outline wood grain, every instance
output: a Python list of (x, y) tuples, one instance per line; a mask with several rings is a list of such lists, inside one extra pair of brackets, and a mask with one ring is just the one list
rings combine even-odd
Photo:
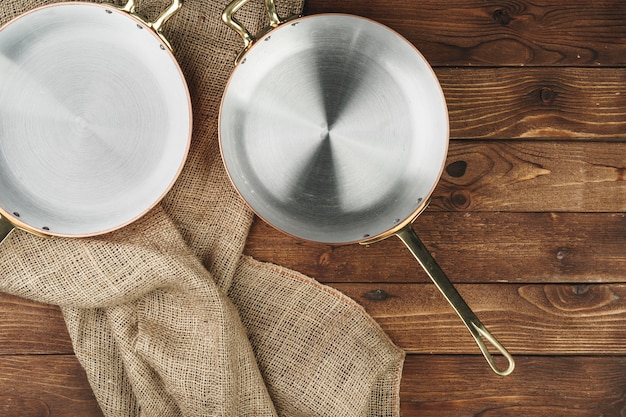
[[(456, 284), (457, 289), (479, 318), (513, 354), (626, 354), (626, 321), (622, 319), (626, 312), (626, 284), (550, 284), (546, 285), (476, 284)], [(433, 284), (395, 284), (383, 283), (361, 284), (336, 284), (332, 286), (358, 302), (366, 309), (398, 346), (410, 353), (436, 353), (473, 354), (478, 352), (474, 342), (460, 320)], [(52, 336), (55, 329), (64, 325), (59, 309), (24, 300), (21, 304), (23, 314), (34, 317), (44, 308), (49, 310), (45, 318), (47, 333), (36, 322), (24, 321), (20, 329), (24, 333), (40, 334), (45, 338)], [(2, 340), (3, 355), (25, 355), (40, 354), (42, 346), (33, 344), (29, 339)], [(15, 323), (4, 321), (0, 323), (0, 334), (9, 333)], [(7, 308), (8, 303), (0, 303), (0, 316), (11, 317), (12, 308)], [(60, 350), (60, 346), (52, 345), (49, 351)], [(68, 355), (72, 355), (71, 346), (67, 346)]]
[(94, 417), (102, 415), (82, 368), (74, 356), (54, 355), (36, 355), (32, 356), (0, 356), (0, 415), (5, 416), (36, 417)]
[[(439, 212), (428, 209), (414, 222), (414, 228), (442, 268), (454, 283), (496, 283), (500, 282), (533, 283), (567, 282), (572, 283), (623, 282), (626, 275), (626, 213), (573, 213)], [(286, 266), (311, 276), (322, 282), (430, 282), (428, 278), (400, 241), (394, 237), (368, 246), (354, 245), (335, 246), (303, 241), (288, 237), (257, 219), (251, 229), (245, 251), (257, 259)]]
[[(618, 416), (623, 414), (626, 403), (623, 388), (626, 384), (626, 360), (620, 356), (517, 356), (517, 369), (512, 375), (503, 378), (493, 375), (485, 366), (481, 355), (409, 355), (406, 360), (401, 385), (401, 408), (403, 416), (437, 417), (441, 416), (470, 417), (499, 417), (542, 416), (559, 417)], [(27, 417), (101, 417), (102, 413), (89, 390), (81, 368), (73, 357), (59, 356), (0, 357), (0, 415)]]
[[(568, 355), (626, 355), (626, 321), (622, 319), (626, 313), (626, 285), (551, 284), (547, 285), (473, 284), (469, 285), (456, 285), (459, 292), (478, 317), (494, 336), (513, 354)], [(427, 284), (378, 284), (335, 284), (331, 285), (364, 306), (396, 344), (410, 353), (465, 354), (475, 354), (479, 352), (474, 340), (435, 286)]]
[(626, 360), (621, 356), (594, 357), (590, 356), (518, 356), (514, 373), (504, 378), (495, 376), (484, 366), (482, 358), (477, 356), (429, 356), (414, 355), (407, 357), (402, 380), (401, 407), (403, 416), (438, 417), (444, 416), (465, 417), (617, 417), (626, 414), (626, 401), (624, 390), (626, 383)]
[(74, 354), (65, 323), (58, 307), (39, 303), (6, 294), (0, 293), (0, 334), (0, 355), (21, 354)]
[(433, 195), (431, 206), (444, 210), (471, 211), (567, 212), (626, 212), (626, 142), (600, 143), (509, 141), (478, 142), (456, 141), (451, 144), (443, 175)]
[(376, 20), (391, 27), (417, 46), (434, 66), (623, 66), (626, 62), (626, 43), (622, 41), (626, 36), (626, 4), (618, 1), (591, 2), (583, 0), (571, 0), (564, 2), (541, 0), (524, 1), (520, 0), (458, 0), (446, 1), (444, 7), (439, 0), (427, 0), (416, 3), (411, 0), (398, 0), (391, 4), (385, 0), (352, 1), (314, 0), (306, 2), (305, 15), (329, 12), (336, 12), (354, 14)]
[(498, 68), (437, 68), (435, 72), (443, 89), (449, 109), (450, 134), (453, 139), (542, 139), (563, 140), (567, 139), (626, 140), (626, 68)]

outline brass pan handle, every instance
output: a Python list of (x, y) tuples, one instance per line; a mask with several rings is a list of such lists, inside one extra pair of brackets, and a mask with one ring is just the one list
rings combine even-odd
[[(399, 231), (395, 233), (406, 245), (459, 316), (474, 338), (487, 362), (495, 373), (502, 376), (508, 375), (513, 372), (515, 365), (513, 357), (484, 326), (469, 307), (452, 284), (413, 230), (411, 224), (409, 224)], [(498, 350), (508, 362), (507, 368), (503, 369), (496, 364), (492, 355), (485, 344), (485, 340)]]
[(257, 38), (283, 23), (292, 19), (300, 17), (300, 15), (293, 15), (283, 19), (278, 15), (274, 0), (264, 0), (265, 8), (269, 18), (269, 24), (266, 28), (262, 30), (260, 34), (254, 35), (249, 32), (234, 16), (237, 11), (250, 0), (233, 0), (224, 10), (222, 14), (222, 19), (226, 25), (232, 29), (241, 36), (244, 43), (244, 48), (238, 55), (234, 63), (238, 63), (244, 53), (248, 51)]
[(154, 31), (168, 48), (172, 51), (173, 49), (171, 45), (162, 32), (163, 26), (167, 21), (179, 11), (183, 4), (183, 0), (173, 0), (167, 8), (156, 18), (154, 22), (151, 22), (136, 13), (136, 0), (128, 0), (126, 4), (117, 8), (130, 14), (139, 20)]

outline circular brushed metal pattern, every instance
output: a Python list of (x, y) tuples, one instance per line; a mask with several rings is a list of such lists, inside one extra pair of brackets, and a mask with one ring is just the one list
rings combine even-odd
[(170, 52), (163, 46), (154, 32), (127, 14), (112, 7), (83, 3), (64, 3), (33, 10), (10, 22), (0, 30), (0, 205), (5, 213), (12, 214), (14, 222), (54, 235), (79, 236), (103, 233), (130, 223), (156, 204), (169, 189), (180, 172), (188, 151), (191, 128), (191, 110), (188, 90), (180, 69)]
[(160, 200), (173, 184), (181, 169), (187, 154), (191, 131), (191, 110), (188, 90), (178, 64), (153, 31), (134, 18), (112, 7), (85, 3), (64, 3), (33, 10), (15, 19), (0, 30), (0, 205), (5, 213), (13, 213), (17, 221), (50, 234), (76, 236), (104, 233), (129, 223), (143, 214)]
[(256, 42), (233, 72), (222, 101), (220, 120), (220, 143), (224, 160), (231, 179), (242, 196), (262, 219), (287, 233), (304, 239), (330, 243), (347, 243), (365, 240), (382, 235), (413, 215), (431, 194), (441, 174), (448, 148), (448, 118), (445, 99), (434, 73), (424, 58), (410, 43), (389, 28), (364, 18), (335, 14), (310, 16), (285, 23)]

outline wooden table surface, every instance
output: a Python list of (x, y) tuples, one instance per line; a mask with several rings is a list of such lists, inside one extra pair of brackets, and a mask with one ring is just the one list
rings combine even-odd
[[(622, 0), (513, 1), (471, 0), (309, 0), (304, 13), (341, 12), (367, 16), (391, 27), (415, 44), (434, 67), (448, 102), (452, 140), (444, 173), (428, 209), (415, 221), (414, 228), (479, 318), (514, 355), (518, 366), (512, 375), (502, 378), (491, 372), (464, 326), (397, 238), (367, 246), (332, 246), (302, 242), (282, 235), (258, 220), (254, 223), (246, 249), (247, 254), (295, 269), (339, 289), (362, 304), (398, 345), (408, 352), (402, 381), (401, 404), (403, 416), (562, 417), (626, 416), (626, 3)], [(0, 294), (0, 415), (19, 409), (24, 416), (101, 416), (83, 372), (75, 358), (58, 308)]]

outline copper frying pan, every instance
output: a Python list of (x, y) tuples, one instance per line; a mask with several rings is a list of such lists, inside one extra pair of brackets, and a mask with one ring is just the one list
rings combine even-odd
[(59, 3), (37, 8), (19, 16), (0, 28), (0, 242), (16, 227), (40, 235), (79, 237), (97, 235), (117, 229), (140, 217), (156, 204), (171, 187), (182, 169), (190, 143), (192, 114), (188, 89), (182, 73), (162, 32), (162, 26), (183, 4), (176, 0), (151, 23), (136, 14), (134, 0), (122, 7), (84, 2)]
[[(412, 229), (411, 224), (425, 208), (443, 170), (449, 142), (448, 114), (444, 96), (434, 72), (416, 48), (394, 31), (376, 22), (352, 15), (328, 14), (283, 19), (277, 14), (273, 0), (265, 0), (271, 26), (252, 36), (233, 15), (249, 0), (235, 0), (224, 10), (223, 21), (243, 37), (245, 47), (231, 76), (222, 100), (219, 131), (221, 151), (229, 176), (237, 190), (257, 215), (276, 228), (298, 238), (331, 244), (370, 243), (395, 235), (404, 242), (464, 322), (493, 370), (500, 375), (509, 375), (514, 368), (514, 359), (472, 312)], [(485, 342), (492, 345), (507, 361), (505, 368), (497, 365)]]

